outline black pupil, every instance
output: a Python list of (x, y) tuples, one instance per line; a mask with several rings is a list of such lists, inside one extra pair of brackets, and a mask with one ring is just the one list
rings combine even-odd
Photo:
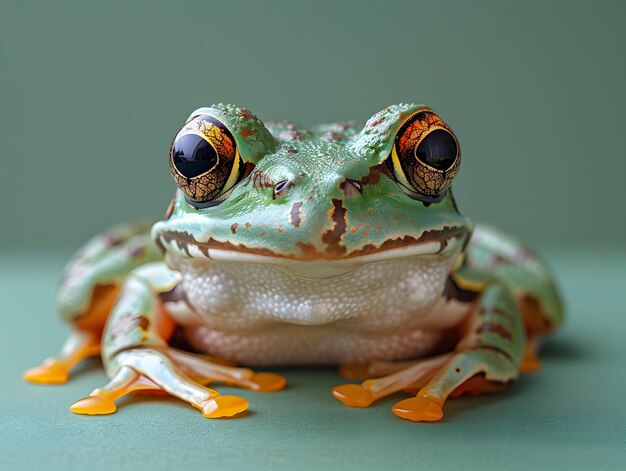
[(177, 170), (183, 175), (188, 178), (192, 178), (202, 174), (213, 168), (217, 161), (217, 155), (213, 147), (203, 138), (194, 134), (187, 134), (178, 139), (174, 144), (172, 150), (173, 158), (173, 162)]
[(435, 130), (427, 135), (421, 142), (418, 147), (416, 153), (419, 160), (432, 167), (439, 170), (447, 170), (454, 164), (457, 154), (457, 148), (456, 143), (451, 134), (444, 130)]

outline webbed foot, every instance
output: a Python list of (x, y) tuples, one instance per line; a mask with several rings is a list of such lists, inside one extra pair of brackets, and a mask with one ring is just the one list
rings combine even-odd
[(69, 368), (66, 362), (62, 362), (52, 358), (46, 360), (40, 365), (29, 369), (22, 374), (23, 379), (31, 383), (44, 384), (63, 384), (67, 382), (69, 378)]
[(390, 371), (395, 371), (384, 377), (368, 379), (359, 384), (347, 384), (334, 387), (332, 391), (333, 396), (344, 404), (351, 407), (367, 407), (377, 400), (402, 390), (413, 388), (421, 388), (426, 382), (451, 356), (451, 354), (444, 354), (435, 357), (408, 362), (383, 362), (375, 363), (362, 367), (364, 371), (370, 374), (375, 372)]
[(439, 421), (443, 416), (443, 411), (441, 405), (435, 400), (431, 398), (417, 396), (403, 400), (395, 404), (392, 408), (393, 413), (401, 418), (413, 421)]
[(77, 331), (72, 333), (68, 338), (62, 348), (61, 352), (55, 357), (46, 359), (41, 365), (31, 368), (24, 372), (22, 376), (24, 380), (37, 384), (64, 384), (69, 380), (70, 376), (69, 372), (72, 367), (81, 361), (90, 357), (97, 356), (100, 352), (100, 339), (99, 334), (80, 332)]
[(204, 417), (210, 418), (231, 417), (248, 409), (248, 400), (235, 396), (223, 396), (216, 391), (205, 387), (195, 382), (177, 369), (170, 359), (158, 351), (146, 349), (136, 349), (122, 352), (116, 357), (116, 361), (120, 366), (110, 382), (104, 387), (93, 391), (91, 395), (76, 402), (70, 407), (71, 411), (77, 414), (94, 415), (102, 415), (114, 413), (117, 409), (116, 400), (132, 392), (139, 391), (149, 391), (168, 394), (186, 401), (196, 408), (200, 410)]

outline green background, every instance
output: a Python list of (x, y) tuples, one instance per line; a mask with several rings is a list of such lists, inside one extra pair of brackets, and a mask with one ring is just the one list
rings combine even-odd
[(263, 2), (37, 2), (4, 0), (0, 9), (0, 73), (2, 164), (0, 191), (6, 208), (0, 242), (4, 245), (73, 247), (115, 222), (164, 213), (175, 187), (168, 170), (167, 154), (171, 140), (192, 109), (224, 101), (247, 107), (264, 120), (288, 119), (307, 125), (342, 119), (365, 120), (383, 107), (400, 102), (423, 102), (435, 108), (459, 135), (465, 160), (455, 186), (460, 209), (473, 219), (493, 222), (537, 245), (585, 242), (616, 243), (626, 242), (626, 220), (619, 205), (626, 200), (626, 155), (622, 138), (626, 121), (626, 3), (617, 1), (506, 2), (371, 2), (367, 1)]
[[(626, 220), (624, 216), (626, 161), (623, 138), (626, 121), (626, 4), (622, 2), (355, 1), (279, 2), (40, 2), (4, 0), (0, 5), (0, 195), (4, 210), (0, 233), (0, 298), (3, 302), (0, 353), (0, 469), (191, 469), (200, 467), (226, 469), (614, 469), (626, 462), (625, 345)], [(455, 187), (458, 204), (467, 216), (505, 228), (538, 247), (555, 270), (567, 307), (567, 323), (544, 347), (544, 371), (521, 379), (508, 395), (452, 400), (441, 424), (414, 424), (394, 418), (388, 408), (404, 395), (399, 394), (366, 411), (344, 408), (328, 394), (332, 386), (345, 381), (329, 370), (285, 370), (291, 386), (284, 392), (266, 395), (236, 391), (251, 400), (251, 414), (237, 420), (206, 420), (194, 409), (174, 400), (131, 398), (113, 417), (80, 417), (69, 413), (68, 405), (106, 381), (96, 361), (65, 387), (38, 387), (22, 383), (19, 373), (57, 350), (68, 329), (53, 314), (55, 284), (65, 260), (83, 241), (114, 223), (163, 213), (175, 188), (167, 168), (169, 142), (190, 111), (203, 105), (227, 101), (247, 107), (264, 120), (288, 119), (307, 125), (342, 119), (364, 120), (391, 103), (421, 101), (435, 108), (457, 132), (465, 159)]]

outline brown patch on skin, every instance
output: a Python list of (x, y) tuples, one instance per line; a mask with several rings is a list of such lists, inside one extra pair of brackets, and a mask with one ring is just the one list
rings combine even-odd
[(380, 169), (381, 165), (377, 165), (369, 169), (369, 173), (361, 179), (361, 184), (364, 185), (372, 184), (376, 184), (380, 182), (381, 175), (381, 171)]
[(393, 181), (397, 181), (396, 177), (395, 176), (389, 166), (391, 165), (388, 163), (382, 163), (374, 167), (376, 169), (382, 174), (386, 175), (389, 178)]
[(490, 308), (484, 308), (481, 310), (481, 314), (495, 314), (506, 319), (511, 322), (515, 322), (514, 315), (505, 311), (498, 306), (494, 306)]
[[(408, 235), (400, 238), (386, 240), (381, 245), (368, 244), (362, 248), (346, 254), (346, 248), (342, 246), (335, 247), (332, 243), (325, 252), (320, 252), (312, 243), (298, 242), (294, 245), (300, 249), (302, 256), (300, 257), (295, 254), (282, 254), (263, 247), (257, 248), (248, 247), (242, 244), (218, 241), (212, 238), (202, 242), (196, 241), (192, 235), (186, 232), (165, 231), (159, 235), (168, 241), (174, 241), (181, 251), (189, 255), (188, 244), (197, 247), (207, 258), (209, 248), (216, 248), (273, 257), (306, 261), (316, 259), (335, 260), (352, 258), (393, 249), (411, 246), (449, 238), (457, 238), (466, 237), (467, 233), (466, 229), (462, 227), (444, 227), (443, 229), (427, 231), (417, 238)], [(339, 229), (335, 228), (324, 233), (324, 237), (330, 242), (332, 238), (329, 234), (341, 230), (341, 223), (346, 223), (343, 217), (339, 220), (340, 224)], [(246, 223), (246, 227), (250, 227), (250, 223)], [(330, 212), (335, 213), (334, 207)], [(343, 226), (343, 232), (347, 229)], [(338, 217), (334, 214), (333, 219)], [(345, 208), (341, 208), (345, 213)]]
[(243, 108), (238, 111), (238, 114), (248, 120), (252, 120), (256, 118), (255, 115), (248, 110), (244, 108)]
[(107, 233), (102, 235), (102, 239), (103, 239), (106, 246), (110, 248), (113, 248), (121, 245), (124, 241), (124, 239), (118, 235), (113, 233)]
[(277, 230), (278, 230), (279, 233), (283, 233), (284, 229), (282, 226), (278, 226)]
[(275, 182), (263, 172), (259, 170), (252, 175), (253, 188), (272, 188), (275, 186)]
[(150, 320), (144, 315), (135, 315), (130, 313), (124, 315), (111, 324), (111, 325), (108, 329), (108, 334), (114, 339), (117, 337), (126, 337), (128, 333), (135, 329), (139, 329), (146, 332), (150, 324)]
[(234, 223), (233, 225), (232, 223), (230, 230), (232, 234), (235, 234), (237, 230), (238, 226), (238, 223)]
[(143, 257), (146, 253), (147, 251), (147, 247), (143, 244), (137, 244), (137, 245), (130, 247), (128, 251), (128, 255), (133, 259), (139, 259)]
[(444, 288), (444, 296), (446, 300), (456, 300), (465, 303), (470, 303), (474, 301), (478, 297), (480, 293), (478, 292), (464, 289), (459, 286), (452, 277), (449, 276), (446, 281), (446, 284)]
[(260, 236), (264, 236), (266, 233), (266, 231), (264, 230), (260, 232), (259, 235)]
[(494, 353), (499, 354), (503, 356), (508, 359), (511, 363), (515, 364), (517, 362), (515, 358), (507, 351), (497, 347), (490, 345), (477, 345), (479, 346), (471, 347), (467, 348), (467, 351), (478, 351), (482, 350), (486, 351), (490, 351)]
[(375, 226), (375, 227), (377, 231), (381, 231), (382, 229), (382, 227), (380, 223), (376, 223)]
[(246, 140), (251, 136), (252, 136), (256, 135), (257, 131), (255, 129), (251, 129), (247, 127), (243, 127), (241, 131), (242, 138), (245, 140)]
[(300, 202), (295, 202), (292, 206), (290, 213), (290, 221), (293, 226), (297, 228), (300, 227), (301, 223), (301, 209), (302, 203)]
[(383, 122), (383, 118), (379, 118), (368, 122), (367, 125), (368, 128), (373, 128), (377, 126), (382, 122)]
[(378, 246), (372, 244), (368, 244), (361, 249), (350, 253), (350, 257), (370, 254), (387, 250), (436, 241), (449, 238), (456, 238), (465, 237), (467, 233), (465, 228), (460, 227), (452, 228), (445, 227), (441, 230), (432, 230), (424, 232), (421, 236), (417, 238), (408, 235), (400, 238), (387, 240)]
[(346, 213), (347, 209), (343, 207), (343, 200), (332, 199), (333, 209), (330, 210), (329, 217), (334, 223), (333, 228), (325, 232), (322, 236), (322, 242), (328, 246), (327, 252), (336, 253), (342, 255), (346, 252), (346, 248), (341, 245), (341, 239), (346, 231), (347, 225)]
[[(255, 167), (254, 163), (250, 162), (246, 162), (243, 168), (241, 173), (240, 180), (242, 182), (250, 176)], [(248, 184), (250, 180), (244, 183), (247, 185)]]
[(290, 147), (286, 149), (288, 153), (293, 154), (297, 154), (299, 151), (297, 149)]
[(366, 225), (364, 230), (363, 235), (364, 238), (368, 238), (369, 235), (370, 227), (369, 225)]
[(136, 318), (136, 325), (139, 329), (146, 330), (147, 330), (150, 324), (150, 320), (145, 316), (141, 315)]
[(350, 226), (350, 231), (351, 233), (355, 233), (358, 229), (358, 226), (352, 226), (351, 228)]
[(492, 333), (497, 335), (508, 341), (512, 341), (512, 333), (509, 329), (497, 322), (492, 321), (488, 321), (480, 325), (476, 332), (480, 334), (485, 333)]
[(246, 222), (245, 225), (245, 226), (247, 229), (251, 227), (251, 223), (250, 222)]
[(333, 142), (337, 142), (343, 138), (342, 134), (330, 131), (329, 131), (320, 137), (320, 139)]
[(296, 245), (300, 250), (302, 254), (304, 259), (312, 259), (319, 258), (318, 255), (319, 253), (314, 245), (310, 243), (301, 242), (297, 242)]

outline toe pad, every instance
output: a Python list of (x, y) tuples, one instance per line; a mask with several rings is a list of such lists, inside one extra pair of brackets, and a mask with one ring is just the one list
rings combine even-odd
[(249, 404), (246, 399), (236, 396), (218, 396), (204, 402), (201, 407), (202, 412), (205, 417), (210, 418), (230, 417), (246, 410)]
[(412, 398), (406, 399), (395, 404), (392, 409), (393, 413), (402, 418), (413, 421), (435, 421), (440, 420), (443, 416), (443, 412), (441, 406), (434, 400), (429, 398), (417, 396)]
[(102, 415), (111, 414), (116, 411), (116, 407), (114, 401), (104, 396), (89, 396), (76, 402), (70, 407), (71, 411), (77, 414), (94, 415)]
[(375, 398), (371, 391), (358, 384), (345, 384), (333, 388), (332, 393), (335, 398), (339, 400), (345, 405), (352, 407), (368, 407), (375, 399)]

